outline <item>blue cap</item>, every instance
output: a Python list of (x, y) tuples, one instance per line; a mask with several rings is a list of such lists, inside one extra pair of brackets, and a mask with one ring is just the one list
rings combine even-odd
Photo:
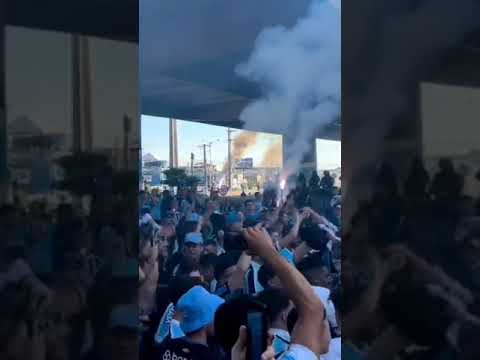
[(180, 324), (182, 331), (186, 334), (198, 331), (209, 325), (213, 324), (216, 310), (225, 302), (222, 298), (216, 295), (210, 293), (201, 286), (196, 286), (192, 288), (179, 299), (176, 309), (183, 314), (183, 318)]
[(230, 212), (227, 217), (226, 222), (227, 225), (231, 225), (236, 223), (240, 223), (241, 221), (241, 217), (239, 213), (235, 212)]
[(198, 245), (203, 245), (203, 237), (201, 233), (192, 232), (187, 234), (186, 235), (185, 240), (185, 244), (188, 243), (192, 243)]

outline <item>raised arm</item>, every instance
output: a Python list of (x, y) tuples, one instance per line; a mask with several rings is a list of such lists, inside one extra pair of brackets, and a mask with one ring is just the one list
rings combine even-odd
[(250, 250), (259, 256), (261, 256), (279, 278), (285, 291), (293, 302), (298, 312), (298, 319), (292, 334), (292, 344), (298, 344), (306, 347), (318, 355), (328, 352), (330, 337), (328, 326), (325, 319), (325, 310), (321, 301), (315, 294), (313, 288), (299, 271), (278, 254), (268, 233), (262, 227), (258, 226), (244, 231)]
[(244, 277), (249, 268), (251, 264), (252, 258), (245, 250), (241, 255), (236, 265), (236, 269), (233, 273), (228, 282), (228, 285), (231, 291), (237, 290), (243, 288)]
[(304, 211), (300, 213), (296, 212), (295, 223), (294, 225), (288, 234), (280, 240), (280, 244), (281, 248), (288, 247), (298, 238), (300, 228), (304, 220), (308, 218), (311, 214), (307, 211)]

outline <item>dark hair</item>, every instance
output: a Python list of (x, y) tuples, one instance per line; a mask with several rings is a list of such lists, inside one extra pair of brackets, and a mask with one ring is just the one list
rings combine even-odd
[(185, 238), (186, 234), (196, 231), (198, 224), (197, 222), (191, 221), (183, 221), (178, 224), (176, 228), (176, 232), (178, 241), (179, 241), (179, 245), (183, 245)]
[(178, 276), (171, 279), (168, 285), (168, 295), (170, 303), (176, 304), (181, 297), (192, 288), (197, 285), (202, 285), (201, 279), (191, 277), (183, 276)]
[(263, 264), (260, 268), (258, 272), (258, 280), (260, 284), (264, 289), (268, 289), (270, 287), (269, 282), (271, 280), (276, 276), (272, 269), (266, 264)]
[(292, 333), (297, 322), (298, 318), (298, 312), (296, 308), (293, 308), (290, 312), (287, 319), (287, 328), (289, 333)]
[(236, 265), (240, 256), (241, 256), (241, 252), (237, 251), (233, 251), (235, 252), (231, 252), (223, 254), (217, 257), (215, 266), (214, 275), (215, 278), (218, 282), (223, 275), (226, 269), (227, 269), (232, 266)]
[(187, 234), (191, 232), (195, 232), (196, 228), (197, 230), (198, 222), (196, 221), (185, 221), (185, 222), (183, 225), (183, 230), (185, 234)]
[(213, 254), (205, 254), (201, 256), (199, 263), (200, 266), (205, 268), (206, 267), (212, 266), (215, 268), (217, 261), (218, 256)]
[(299, 235), (302, 241), (305, 241), (311, 248), (315, 250), (319, 250), (323, 251), (325, 248), (329, 240), (328, 239), (326, 231), (322, 229), (316, 224), (309, 224), (302, 227), (299, 232)]
[(325, 262), (325, 260), (321, 253), (312, 253), (300, 261), (297, 265), (297, 269), (306, 277), (309, 282), (312, 282), (311, 276), (309, 273), (310, 271), (321, 268), (325, 268), (328, 272), (328, 268)]
[(239, 330), (242, 325), (246, 326), (248, 322), (248, 313), (251, 311), (266, 311), (265, 306), (253, 297), (246, 295), (241, 295), (226, 302), (219, 307), (215, 314), (214, 327), (215, 327), (216, 339), (225, 352), (229, 353), (236, 342), (239, 334)]
[(224, 242), (224, 248), (226, 252), (230, 253), (230, 252), (247, 250), (246, 249), (248, 248), (246, 241), (241, 233), (233, 232), (227, 232), (225, 233)]
[(281, 313), (281, 312), (289, 307), (290, 301), (289, 297), (285, 294), (283, 290), (271, 288), (265, 290), (259, 294), (258, 293), (257, 299), (262, 303), (266, 305), (266, 311), (269, 318), (271, 322), (275, 321)]
[(226, 220), (224, 216), (219, 214), (218, 214), (215, 213), (210, 216), (210, 221), (214, 230), (218, 231), (219, 230), (224, 230), (226, 225)]
[(204, 244), (205, 248), (207, 246), (218, 246), (217, 242), (213, 239), (209, 238), (211, 239), (209, 239), (205, 241), (204, 240)]

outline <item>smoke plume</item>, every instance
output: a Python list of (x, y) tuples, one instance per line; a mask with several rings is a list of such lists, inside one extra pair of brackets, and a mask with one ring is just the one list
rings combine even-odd
[(258, 138), (258, 134), (253, 132), (242, 131), (233, 139), (232, 146), (232, 156), (234, 160), (239, 160), (243, 158), (248, 152), (252, 148), (257, 144)]
[(284, 134), (288, 136), (285, 143), (286, 149), (285, 167), (288, 174), (297, 171), (305, 154), (311, 149), (311, 142), (320, 129), (338, 118), (340, 111), (341, 79), (340, 75), (341, 43), (341, 35), (339, 2), (315, 0), (307, 17), (299, 20), (295, 26), (289, 29), (279, 26), (264, 30), (257, 39), (254, 50), (247, 62), (237, 67), (237, 74), (261, 85), (265, 95), (260, 99), (249, 104), (243, 111), (240, 116), (248, 128), (257, 130)]
[(261, 165), (263, 167), (276, 167), (280, 168), (282, 166), (283, 154), (282, 143), (281, 139), (278, 139), (272, 144), (270, 146), (267, 150), (262, 160)]

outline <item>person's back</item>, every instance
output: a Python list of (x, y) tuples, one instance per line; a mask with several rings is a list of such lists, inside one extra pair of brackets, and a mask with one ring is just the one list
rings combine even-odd
[(441, 159), (439, 162), (439, 166), (440, 170), (435, 176), (432, 182), (431, 192), (437, 200), (443, 200), (454, 199), (459, 197), (462, 191), (463, 183), (462, 178), (455, 170), (450, 160), (446, 159)]
[(171, 360), (175, 359), (196, 360), (210, 360), (215, 359), (215, 353), (211, 350), (206, 345), (189, 341), (187, 338), (183, 337), (184, 338), (174, 339), (168, 338), (158, 346), (155, 352), (154, 360)]
[(429, 175), (425, 168), (420, 160), (416, 159), (413, 163), (408, 177), (407, 178), (404, 185), (404, 192), (406, 196), (413, 198), (424, 198), (426, 195), (427, 189), (430, 179)]
[(334, 179), (332, 177), (329, 172), (324, 172), (324, 174), (320, 182), (320, 186), (325, 190), (329, 191), (333, 190), (334, 183)]
[(210, 347), (208, 340), (215, 335), (215, 330), (213, 325), (215, 313), (220, 305), (224, 303), (224, 300), (217, 296), (210, 293), (201, 286), (194, 286), (181, 297), (178, 301), (175, 310), (181, 314), (180, 327), (185, 336), (177, 339), (167, 338), (158, 346), (155, 352), (155, 359), (169, 360), (171, 359), (200, 360), (219, 359), (214, 347)]

